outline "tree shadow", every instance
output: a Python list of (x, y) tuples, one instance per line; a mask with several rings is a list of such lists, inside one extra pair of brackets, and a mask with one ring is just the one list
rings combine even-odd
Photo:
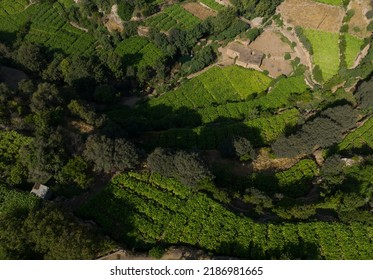
[(0, 42), (11, 44), (12, 43), (16, 40), (17, 36), (16, 32), (12, 32), (0, 31)]
[[(236, 241), (232, 242), (223, 242), (217, 250), (217, 253), (229, 256), (233, 256), (237, 257), (241, 259), (262, 260), (316, 260), (321, 259), (319, 248), (317, 244), (305, 241), (303, 239), (299, 238), (298, 242), (290, 242), (283, 244), (279, 243), (274, 245), (275, 244), (270, 244), (271, 248), (266, 248), (264, 247), (269, 246), (268, 242), (263, 241), (262, 244), (256, 244), (252, 241), (249, 241), (249, 244), (242, 244)], [(226, 257), (218, 256), (217, 259), (221, 259)]]

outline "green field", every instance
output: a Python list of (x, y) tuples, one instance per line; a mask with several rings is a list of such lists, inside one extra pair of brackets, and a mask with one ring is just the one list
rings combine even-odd
[(154, 44), (150, 42), (146, 38), (142, 37), (130, 37), (132, 38), (126, 39), (119, 44), (118, 45), (115, 51), (119, 55), (123, 58), (125, 65), (134, 65), (140, 67), (151, 66), (155, 66), (157, 61), (164, 56), (158, 47)]
[(304, 32), (306, 36), (312, 45), (313, 51), (313, 63), (319, 66), (322, 72), (323, 80), (327, 81), (337, 73), (339, 68), (339, 34), (322, 31), (318, 31), (309, 29), (305, 29)]
[(245, 137), (255, 146), (261, 146), (268, 144), (276, 139), (287, 129), (296, 125), (299, 118), (299, 112), (295, 109), (285, 111), (281, 114), (267, 117), (259, 117), (254, 119), (241, 122), (233, 122), (219, 123), (215, 125), (209, 125), (192, 128), (174, 128), (163, 131), (149, 132), (145, 133), (142, 137), (144, 145), (153, 148), (159, 146), (164, 147), (188, 149), (193, 148), (198, 148), (204, 150), (217, 149), (223, 141), (233, 135), (237, 135)]
[(177, 4), (176, 4), (167, 8), (161, 12), (147, 19), (146, 22), (147, 25), (164, 31), (168, 31), (172, 28), (186, 29), (191, 29), (201, 22), (201, 20)]
[(68, 54), (90, 55), (95, 52), (95, 40), (93, 36), (72, 26), (64, 19), (62, 15), (65, 8), (61, 3), (56, 2), (52, 5), (47, 3), (39, 4), (34, 4), (25, 9), (25, 5), (26, 1), (17, 1), (15, 2), (5, 1), (0, 3), (0, 14), (3, 10), (3, 14), (0, 19), (0, 32), (10, 33), (5, 38), (5, 40), (15, 40), (14, 34), (31, 18), (31, 24), (30, 29), (25, 39), (30, 42), (42, 45), (54, 50), (58, 50)]
[(224, 9), (226, 7), (218, 3), (214, 0), (199, 0), (200, 3), (202, 3), (212, 9), (216, 11), (220, 11)]
[(304, 255), (315, 259), (319, 258), (328, 259), (371, 259), (373, 255), (372, 227), (355, 222), (347, 225), (342, 223), (318, 222), (299, 223), (295, 224), (287, 223), (274, 224), (268, 223), (257, 223), (249, 218), (236, 215), (203, 193), (195, 192), (172, 179), (166, 179), (156, 174), (142, 173), (127, 173), (114, 177), (108, 187), (85, 204), (79, 211), (82, 216), (87, 219), (93, 219), (108, 233), (120, 241), (128, 243), (132, 246), (141, 247), (144, 242), (151, 244), (186, 244), (196, 246), (214, 253), (253, 259), (279, 258), (285, 253), (287, 258), (294, 259), (300, 258)]
[(362, 126), (349, 133), (339, 145), (338, 148), (341, 150), (348, 150), (356, 148), (362, 148), (363, 146), (367, 146), (371, 149), (373, 149), (373, 118), (370, 118), (369, 120), (365, 122)]
[(314, 1), (326, 4), (332, 5), (339, 6), (343, 5), (343, 0), (314, 0)]
[(230, 66), (223, 68), (215, 67), (198, 76), (184, 83), (177, 89), (167, 93), (158, 98), (153, 99), (149, 101), (149, 106), (166, 105), (176, 109), (183, 107), (192, 108), (199, 108), (208, 107), (212, 104), (223, 104), (229, 101), (237, 101), (244, 100), (255, 93), (259, 93), (267, 89), (271, 80), (269, 77), (257, 71), (244, 69), (236, 66)]
[(360, 51), (361, 47), (364, 43), (364, 40), (349, 34), (345, 34), (346, 43), (345, 58), (347, 66), (347, 67), (351, 67), (353, 66), (358, 54)]

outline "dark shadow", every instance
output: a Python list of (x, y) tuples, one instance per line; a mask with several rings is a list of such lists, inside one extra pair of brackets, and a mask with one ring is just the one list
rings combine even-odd
[(0, 31), (0, 42), (4, 43), (9, 44), (13, 43), (16, 39), (17, 38), (17, 34), (14, 32), (10, 32)]
[[(242, 244), (238, 242), (231, 242), (229, 243), (225, 242), (221, 243), (216, 253), (223, 255), (223, 256), (218, 256), (214, 258), (219, 259), (227, 259), (232, 257), (225, 257), (224, 255), (237, 257), (241, 259), (256, 260), (316, 260), (321, 259), (320, 253), (318, 245), (313, 243), (307, 242), (302, 239), (295, 243), (290, 243), (282, 244), (279, 241), (278, 247), (267, 249), (264, 247), (268, 245), (268, 241), (262, 239), (262, 244), (255, 244), (251, 241), (248, 240), (249, 244)], [(269, 245), (278, 245), (273, 243)]]

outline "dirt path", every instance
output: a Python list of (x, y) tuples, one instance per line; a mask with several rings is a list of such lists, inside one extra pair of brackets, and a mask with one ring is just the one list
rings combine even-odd
[(71, 25), (76, 28), (87, 33), (90, 31), (86, 28), (84, 28), (78, 25), (77, 23), (71, 21), (69, 22), (70, 24)]
[(370, 44), (369, 44), (361, 51), (360, 52), (355, 61), (354, 64), (351, 68), (352, 69), (356, 68), (361, 62), (366, 55), (367, 55), (370, 48)]

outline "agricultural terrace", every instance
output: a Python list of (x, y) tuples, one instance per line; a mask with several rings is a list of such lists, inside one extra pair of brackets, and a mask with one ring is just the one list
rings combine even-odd
[(352, 67), (364, 43), (364, 40), (361, 39), (349, 34), (345, 34), (346, 45), (345, 56), (347, 67)]
[(367, 146), (373, 149), (373, 118), (370, 118), (369, 120), (365, 122), (362, 126), (349, 133), (339, 145), (338, 148), (341, 150), (348, 150), (357, 148), (361, 148), (365, 146)]
[(188, 149), (193, 148), (197, 148), (205, 150), (215, 149), (219, 148), (222, 142), (232, 135), (237, 135), (245, 137), (256, 147), (262, 146), (268, 144), (278, 138), (287, 129), (296, 125), (300, 117), (299, 112), (295, 109), (291, 109), (280, 114), (267, 117), (259, 117), (254, 119), (241, 122), (229, 122), (213, 125), (209, 125), (192, 128), (173, 128), (168, 130), (156, 132), (148, 132), (141, 136), (146, 147), (152, 148), (160, 146), (163, 147)]
[(312, 46), (313, 50), (313, 61), (314, 65), (318, 65), (322, 72), (322, 76), (324, 81), (328, 80), (335, 75), (338, 71), (340, 62), (339, 61), (339, 34), (335, 33), (328, 32), (308, 29), (304, 29), (304, 33), (310, 42)]
[(318, 2), (330, 5), (341, 6), (343, 5), (343, 0), (315, 0), (313, 1)]
[(149, 101), (149, 106), (166, 105), (176, 109), (183, 107), (192, 108), (199, 108), (208, 107), (212, 104), (224, 104), (229, 101), (240, 101), (248, 98), (255, 93), (259, 93), (265, 91), (269, 86), (271, 79), (262, 73), (254, 70), (250, 70), (235, 66), (223, 67), (225, 68), (214, 67), (198, 76), (184, 83), (177, 89), (167, 93), (158, 98), (153, 99)]
[[(134, 109), (125, 109), (115, 110), (109, 113), (108, 116), (125, 127), (132, 124), (134, 118), (140, 126), (144, 126), (153, 131), (162, 130), (166, 130), (177, 127), (189, 129), (173, 130), (160, 133), (172, 137), (176, 134), (181, 133), (187, 134), (189, 138), (198, 139), (202, 128), (198, 128), (193, 131), (191, 128), (218, 122), (222, 122), (243, 121), (256, 116), (259, 110), (275, 110), (279, 108), (285, 108), (289, 106), (289, 98), (292, 93), (303, 94), (308, 88), (302, 76), (298, 76), (279, 80), (272, 88), (268, 94), (254, 98), (241, 101), (231, 102), (226, 102), (221, 104), (207, 103), (201, 103), (201, 107), (195, 108), (192, 102), (196, 103), (200, 96), (206, 95), (206, 90), (199, 92), (199, 95), (191, 95), (191, 99), (186, 99), (190, 103), (177, 105), (171, 102), (168, 98), (172, 94), (173, 100), (177, 100), (174, 92), (170, 92), (158, 98), (150, 100), (148, 103), (144, 103)], [(246, 134), (246, 126), (241, 123), (226, 126), (219, 130), (234, 129), (235, 134), (242, 130)], [(184, 90), (186, 84), (198, 79), (194, 78), (181, 86)], [(199, 140), (191, 140), (192, 146), (200, 142)], [(159, 133), (151, 133), (154, 137), (158, 139), (160, 135)], [(262, 74), (251, 70), (244, 70), (249, 72)], [(190, 92), (197, 92), (198, 88), (194, 88), (195, 90)], [(256, 141), (262, 143), (261, 138)], [(163, 140), (168, 137), (161, 136)], [(214, 148), (217, 144), (213, 141)], [(183, 91), (177, 91), (179, 95)], [(202, 147), (205, 144), (197, 144)], [(191, 86), (186, 89), (193, 89)], [(255, 136), (251, 134), (251, 139)], [(182, 105), (189, 106), (187, 108)], [(259, 137), (259, 133), (255, 134)], [(186, 142), (183, 146), (187, 146)], [(248, 79), (243, 81), (249, 81)]]
[(367, 19), (365, 15), (366, 11), (368, 11), (372, 9), (370, 5), (369, 1), (351, 0), (349, 6), (348, 5), (349, 10), (353, 10), (354, 14), (348, 23), (349, 27), (349, 33), (360, 38), (366, 38), (370, 36), (371, 36), (372, 32), (367, 30), (368, 25), (370, 21), (368, 20)]
[(220, 11), (224, 9), (226, 7), (218, 3), (214, 0), (200, 0), (199, 2), (213, 10), (218, 11)]
[(191, 29), (200, 23), (201, 21), (199, 18), (193, 15), (181, 6), (176, 4), (167, 8), (161, 12), (153, 16), (149, 17), (146, 21), (147, 25), (167, 32), (172, 28), (177, 28), (186, 30)]
[(307, 29), (312, 29), (338, 33), (340, 29), (345, 12), (343, 8), (339, 6), (326, 5), (310, 0), (285, 0), (278, 8), (285, 23), (295, 26), (300, 26)]
[[(156, 244), (187, 244), (220, 254), (256, 259), (281, 257), (275, 254), (285, 253), (291, 258), (302, 258), (304, 251), (311, 250), (315, 253), (314, 259), (320, 254), (323, 259), (372, 259), (373, 253), (372, 226), (355, 222), (349, 224), (325, 222), (291, 223), (275, 224), (257, 223), (249, 218), (236, 215), (217, 202), (201, 192), (192, 192), (190, 188), (184, 186), (172, 179), (166, 179), (156, 174), (130, 172), (114, 177), (108, 187), (82, 206), (79, 212), (85, 219), (93, 219), (108, 233), (120, 241), (128, 242), (130, 246), (140, 247), (143, 243)], [(295, 168), (288, 179), (292, 180), (291, 184), (296, 184), (298, 179), (304, 176), (295, 173)], [(312, 171), (311, 163), (301, 163)], [(300, 173), (302, 168), (297, 168)], [(305, 176), (313, 176), (307, 173)]]
[(139, 67), (151, 66), (155, 66), (157, 61), (165, 55), (162, 52), (156, 45), (152, 43), (147, 39), (143, 37), (133, 37), (126, 39), (119, 44), (118, 45), (115, 52), (123, 58), (125, 65), (133, 65)]
[[(26, 35), (25, 39), (33, 43), (43, 45), (49, 48), (62, 51), (67, 54), (72, 54), (89, 55), (95, 52), (95, 42), (94, 37), (70, 25), (62, 16), (65, 7), (60, 3), (56, 2), (52, 5), (48, 3), (36, 4), (31, 5), (26, 8), (22, 5), (25, 1), (18, 1), (14, 3), (22, 3), (19, 5), (8, 5), (8, 1), (3, 1), (1, 4), (1, 8), (5, 11), (12, 10), (12, 13), (8, 14), (3, 14), (0, 19), (0, 31), (11, 33), (15, 32), (30, 19), (32, 19), (29, 33)], [(9, 40), (14, 39), (9, 35)]]
[(182, 7), (191, 13), (195, 16), (202, 20), (204, 20), (208, 18), (209, 17), (218, 15), (217, 14), (217, 12), (200, 4), (200, 3), (191, 2), (187, 2), (187, 3), (182, 4)]

